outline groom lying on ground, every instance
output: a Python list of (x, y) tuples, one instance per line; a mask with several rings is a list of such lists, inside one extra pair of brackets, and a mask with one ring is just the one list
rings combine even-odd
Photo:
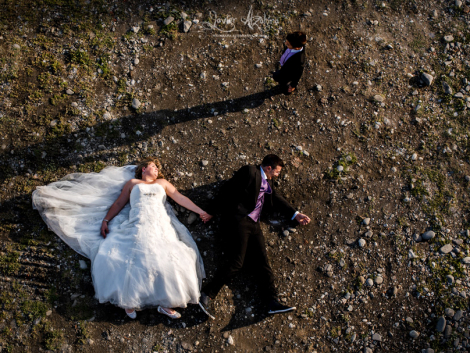
[(280, 304), (274, 282), (274, 276), (267, 257), (264, 237), (261, 230), (259, 220), (262, 211), (272, 212), (277, 211), (293, 220), (294, 219), (303, 225), (307, 225), (310, 221), (309, 217), (296, 211), (284, 198), (276, 193), (272, 181), (273, 177), (277, 177), (285, 163), (276, 155), (270, 154), (265, 157), (259, 166), (245, 166), (238, 170), (231, 179), (224, 184), (214, 201), (207, 210), (210, 215), (221, 213), (222, 232), (228, 254), (228, 260), (226, 264), (218, 269), (213, 279), (203, 287), (199, 304), (206, 314), (213, 318), (213, 312), (211, 303), (223, 286), (231, 280), (243, 266), (245, 259), (253, 264), (253, 272), (257, 277), (259, 281), (262, 297), (267, 302), (269, 315), (295, 310), (296, 308)]

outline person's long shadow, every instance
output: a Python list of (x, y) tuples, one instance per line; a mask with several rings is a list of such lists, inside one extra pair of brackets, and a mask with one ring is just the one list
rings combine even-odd
[(24, 170), (7, 162), (11, 157), (9, 148), (3, 149), (0, 155), (0, 160), (3, 159), (4, 168), (0, 168), (0, 184), (9, 176), (28, 171), (33, 174), (39, 171), (55, 169), (52, 167), (68, 167), (74, 164), (86, 162), (89, 156), (93, 160), (100, 158), (107, 160), (111, 158), (119, 158), (120, 152), (111, 150), (117, 147), (130, 146), (137, 143), (143, 142), (158, 134), (168, 125), (178, 124), (193, 120), (218, 116), (228, 113), (232, 113), (254, 108), (263, 104), (266, 99), (281, 93), (277, 86), (268, 90), (237, 98), (217, 102), (198, 105), (194, 107), (176, 110), (166, 109), (141, 113), (133, 113), (128, 116), (110, 121), (101, 121), (90, 127), (82, 127), (75, 131), (64, 133), (66, 130), (60, 122), (56, 122), (56, 126), (48, 127), (48, 136), (42, 141), (30, 144), (14, 151), (14, 155), (21, 156)]

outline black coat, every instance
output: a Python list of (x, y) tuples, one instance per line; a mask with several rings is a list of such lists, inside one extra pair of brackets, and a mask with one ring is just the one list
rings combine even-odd
[(285, 83), (286, 84), (290, 82), (290, 86), (294, 88), (297, 86), (300, 79), (303, 73), (306, 59), (305, 48), (303, 50), (291, 56), (284, 64), (276, 73), (275, 80), (281, 83)]
[[(247, 165), (241, 168), (234, 174), (234, 176), (223, 184), (218, 194), (206, 210), (210, 214), (220, 214), (224, 216), (232, 216), (238, 219), (245, 217), (255, 209), (256, 203), (258, 198), (261, 185), (261, 175), (260, 166)], [(295, 209), (281, 196), (276, 193), (272, 180), (267, 180), (272, 190), (271, 194), (265, 193), (264, 202), (262, 212), (267, 212), (278, 211), (287, 217), (291, 218), (295, 214)]]

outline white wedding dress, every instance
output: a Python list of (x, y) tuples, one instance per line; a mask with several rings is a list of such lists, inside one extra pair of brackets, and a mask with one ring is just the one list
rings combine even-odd
[(38, 188), (33, 193), (33, 207), (38, 210), (49, 228), (78, 253), (90, 259), (92, 263), (91, 269), (96, 298), (102, 303), (110, 302), (122, 308), (141, 308), (159, 305), (170, 308), (179, 307), (186, 307), (187, 303), (198, 304), (202, 280), (205, 276), (202, 259), (193, 238), (185, 226), (179, 222), (166, 199), (166, 193), (160, 184), (137, 184), (132, 189), (129, 202), (117, 216), (108, 223), (109, 232), (105, 240), (100, 233), (101, 223), (110, 207), (119, 195), (125, 183), (134, 176), (135, 166), (125, 167), (108, 167), (99, 173), (76, 173), (68, 175), (61, 180)]

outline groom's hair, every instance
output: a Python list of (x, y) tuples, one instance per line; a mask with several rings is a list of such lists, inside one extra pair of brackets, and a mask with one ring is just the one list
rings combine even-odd
[(307, 38), (305, 33), (301, 31), (297, 31), (289, 34), (288, 34), (286, 38), (292, 46), (294, 48), (304, 47), (305, 46), (307, 42)]
[(262, 166), (267, 167), (269, 166), (273, 168), (274, 169), (278, 166), (284, 167), (285, 165), (282, 159), (276, 155), (272, 154), (268, 154), (270, 155), (265, 156), (262, 162)]

